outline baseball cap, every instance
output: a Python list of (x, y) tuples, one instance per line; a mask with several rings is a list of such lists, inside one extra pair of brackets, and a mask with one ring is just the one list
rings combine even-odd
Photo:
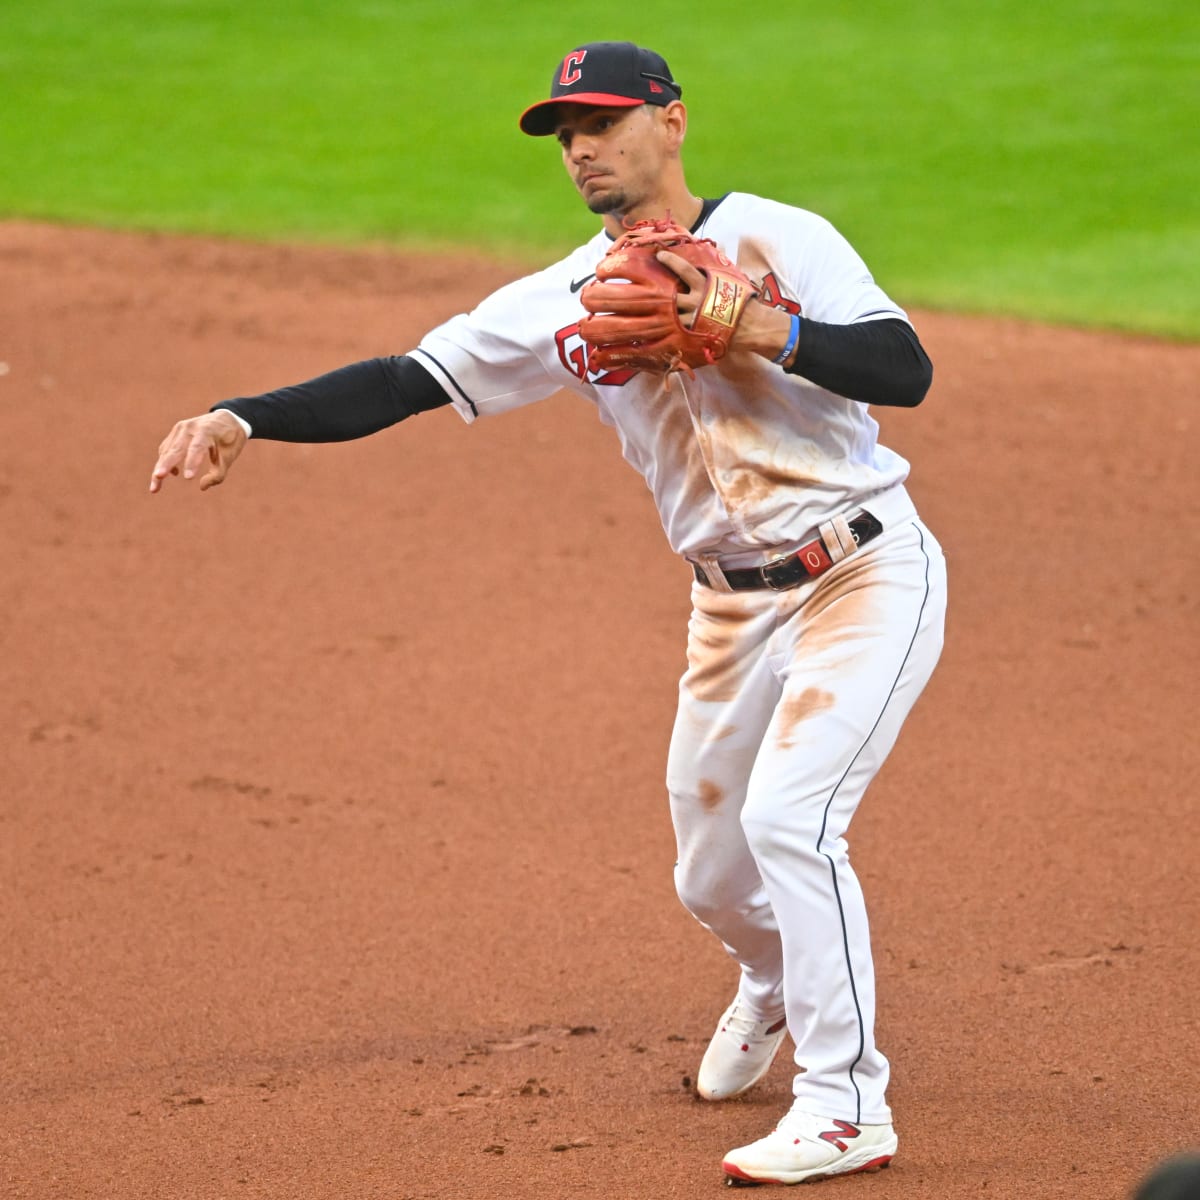
[(644, 104), (664, 106), (681, 97), (682, 89), (674, 80), (666, 61), (658, 54), (629, 42), (597, 42), (582, 45), (568, 53), (556, 68), (551, 83), (550, 98), (528, 107), (520, 117), (520, 128), (530, 136), (552, 135), (556, 124), (555, 107), (563, 102), (602, 107), (632, 107)]

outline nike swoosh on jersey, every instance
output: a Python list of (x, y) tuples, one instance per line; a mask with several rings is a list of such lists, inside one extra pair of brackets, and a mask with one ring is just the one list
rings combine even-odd
[(576, 293), (591, 280), (595, 277), (594, 272), (577, 281), (571, 281), (569, 288), (572, 294)]

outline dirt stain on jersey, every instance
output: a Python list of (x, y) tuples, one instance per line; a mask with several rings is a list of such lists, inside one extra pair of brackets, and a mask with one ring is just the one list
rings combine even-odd
[[(807, 444), (793, 435), (786, 438), (769, 418), (769, 412), (755, 414), (730, 412), (724, 414), (714, 428), (711, 455), (720, 468), (716, 476), (723, 501), (731, 511), (754, 510), (771, 500), (782, 488), (794, 490), (810, 485), (816, 477), (818, 467), (814, 454), (806, 449)], [(758, 400), (763, 406), (771, 403), (770, 394), (761, 392)]]
[(771, 364), (761, 356), (752, 352), (735, 350), (726, 355), (719, 364), (718, 369), (727, 381), (741, 389), (746, 389), (746, 394), (751, 400), (752, 406), (762, 385), (768, 381)]
[(731, 481), (725, 484), (722, 490), (723, 498), (731, 509), (740, 510), (748, 506), (758, 506), (770, 499), (780, 487), (797, 487), (797, 481), (794, 473), (778, 470), (768, 463), (751, 468), (740, 469), (735, 472)]
[(706, 810), (711, 811), (717, 808), (725, 798), (725, 792), (715, 783), (710, 780), (700, 780), (698, 788), (698, 797), (700, 805)]
[(785, 695), (777, 710), (777, 747), (782, 750), (792, 749), (796, 729), (803, 722), (833, 707), (836, 699), (832, 693), (816, 687), (810, 687), (797, 694)]
[(678, 377), (667, 376), (644, 403), (644, 408), (653, 418), (661, 451), (658, 456), (663, 465), (663, 477), (681, 480), (681, 504), (685, 507), (701, 506), (708, 503), (714, 490), (705, 453), (691, 414), (682, 381)]
[(765, 248), (755, 239), (744, 237), (739, 242), (737, 253), (737, 262), (741, 269), (757, 282), (772, 269)]

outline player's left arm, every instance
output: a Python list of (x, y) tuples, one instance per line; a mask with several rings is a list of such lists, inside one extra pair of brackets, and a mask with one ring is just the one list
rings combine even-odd
[(788, 209), (781, 218), (781, 283), (785, 278), (798, 304), (799, 320), (795, 350), (783, 368), (836, 394), (873, 405), (914, 407), (923, 400), (932, 383), (933, 366), (905, 312), (877, 284), (865, 262), (841, 232), (826, 219)]
[[(798, 375), (838, 395), (872, 405), (914, 407), (924, 399), (932, 382), (932, 364), (911, 325), (900, 317), (867, 314), (868, 318), (847, 324), (821, 322), (801, 317), (754, 299), (745, 304), (729, 349), (753, 352), (779, 363), (787, 373)], [(680, 277), (686, 288), (679, 296), (680, 319), (687, 325), (704, 290), (704, 276), (681, 256), (663, 250), (657, 257)]]
[(833, 393), (871, 405), (915, 408), (925, 397), (932, 383), (933, 366), (913, 327), (898, 316), (865, 320), (846, 325), (828, 324), (800, 317), (797, 343), (783, 370), (804, 378)]

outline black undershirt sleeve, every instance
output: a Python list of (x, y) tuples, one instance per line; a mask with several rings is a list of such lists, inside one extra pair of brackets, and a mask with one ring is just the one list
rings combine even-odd
[(303, 383), (255, 396), (230, 399), (213, 406), (213, 410), (228, 409), (250, 423), (253, 438), (291, 442), (325, 443), (357, 439), (379, 431), (420, 412), (449, 404), (449, 397), (419, 362), (409, 356), (390, 356), (354, 363)]
[(925, 396), (932, 382), (932, 364), (910, 325), (898, 318), (865, 321), (849, 325), (830, 325), (801, 318), (798, 345), (794, 363), (785, 369), (839, 395), (868, 404), (882, 406), (915, 407)]

